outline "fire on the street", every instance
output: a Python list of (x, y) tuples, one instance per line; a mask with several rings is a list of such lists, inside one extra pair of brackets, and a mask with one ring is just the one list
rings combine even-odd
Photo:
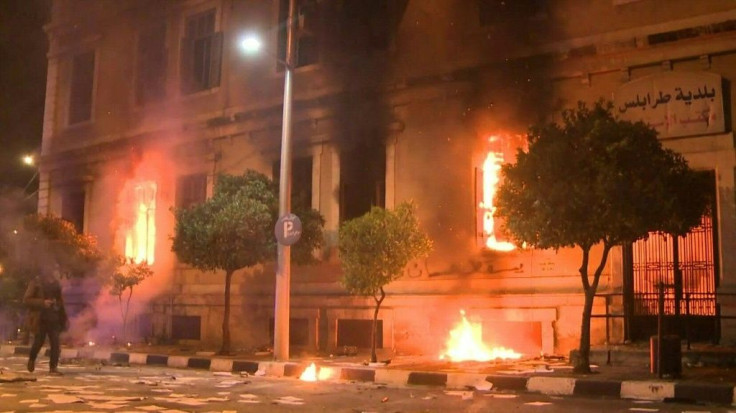
[(318, 369), (314, 363), (311, 363), (300, 376), (300, 380), (305, 381), (311, 381), (326, 380), (331, 377), (331, 369), (323, 367)]
[(447, 360), (455, 362), (468, 361), (488, 361), (501, 359), (505, 360), (510, 359), (520, 359), (523, 355), (512, 350), (502, 347), (496, 347), (490, 348), (482, 341), (482, 327), (481, 323), (473, 323), (467, 320), (465, 316), (465, 311), (461, 309), (460, 313), (462, 318), (450, 332), (446, 345), (446, 349), (440, 356), (440, 360)]

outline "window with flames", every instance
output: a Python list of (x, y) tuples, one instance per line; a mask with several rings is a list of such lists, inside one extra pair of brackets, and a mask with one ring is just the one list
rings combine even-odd
[(129, 187), (126, 195), (128, 215), (126, 221), (126, 227), (124, 231), (124, 249), (126, 257), (136, 263), (146, 262), (153, 265), (154, 257), (156, 230), (155, 223), (156, 195), (157, 187), (155, 182), (149, 181), (138, 183)]
[(476, 242), (479, 247), (486, 249), (498, 251), (513, 251), (516, 247), (504, 235), (502, 230), (503, 224), (502, 220), (494, 217), (495, 210), (494, 199), (498, 188), (501, 182), (501, 166), (510, 160), (506, 154), (511, 153), (518, 145), (517, 139), (512, 137), (493, 136), (488, 138), (487, 150), (484, 154), (475, 172), (476, 214)]

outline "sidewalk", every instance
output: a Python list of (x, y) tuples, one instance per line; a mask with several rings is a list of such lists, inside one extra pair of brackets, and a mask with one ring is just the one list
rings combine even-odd
[[(270, 354), (225, 356), (218, 356), (210, 352), (198, 352), (175, 346), (139, 346), (117, 349), (98, 347), (62, 348), (62, 364), (81, 360), (114, 365), (135, 365), (164, 366), (277, 377), (298, 378), (313, 362), (323, 378), (378, 383), (393, 386), (422, 385), (464, 390), (521, 391), (570, 396), (610, 397), (659, 401), (675, 401), (724, 405), (735, 405), (736, 369), (730, 363), (736, 355), (736, 349), (720, 349), (684, 351), (681, 377), (659, 379), (648, 371), (648, 353), (638, 349), (593, 349), (591, 356), (592, 363), (598, 362), (590, 375), (573, 374), (571, 366), (561, 357), (543, 357), (513, 362), (470, 362), (454, 363), (418, 356), (393, 356), (389, 363), (368, 364), (366, 355), (318, 357), (304, 356), (285, 362), (273, 361)], [(16, 345), (0, 345), (0, 356), (26, 356), (31, 347)], [(606, 365), (608, 359), (614, 360), (614, 365)], [(703, 363), (706, 359), (715, 363)]]

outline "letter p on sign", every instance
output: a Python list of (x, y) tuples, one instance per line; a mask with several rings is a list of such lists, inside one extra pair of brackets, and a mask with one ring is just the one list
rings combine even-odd
[(274, 231), (277, 240), (280, 244), (288, 246), (296, 243), (300, 238), (302, 230), (302, 225), (300, 220), (295, 214), (288, 214), (279, 218), (275, 226)]

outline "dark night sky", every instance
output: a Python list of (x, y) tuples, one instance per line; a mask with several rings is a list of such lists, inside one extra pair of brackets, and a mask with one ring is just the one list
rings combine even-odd
[[(0, 0), (0, 187), (14, 186), (24, 188), (34, 174), (35, 170), (23, 164), (21, 158), (23, 154), (40, 151), (45, 93), (47, 40), (42, 26), (48, 22), (50, 0)], [(29, 192), (33, 191), (37, 185), (37, 179), (30, 187)]]

